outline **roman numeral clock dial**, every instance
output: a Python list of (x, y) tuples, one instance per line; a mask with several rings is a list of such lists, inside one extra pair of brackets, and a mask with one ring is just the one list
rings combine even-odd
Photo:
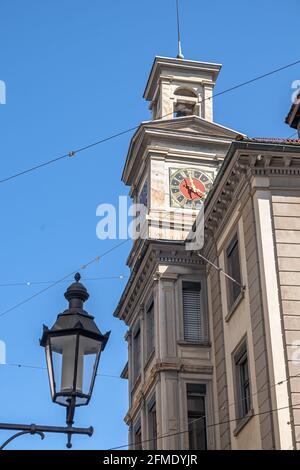
[(193, 169), (170, 169), (170, 192), (171, 206), (175, 207), (195, 209), (199, 209), (203, 203), (209, 190), (211, 189), (213, 182), (212, 174)]

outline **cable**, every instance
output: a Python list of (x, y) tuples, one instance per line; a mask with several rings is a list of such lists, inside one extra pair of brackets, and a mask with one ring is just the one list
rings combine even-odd
[(47, 370), (46, 367), (31, 365), (16, 363), (4, 363), (6, 364), (0, 363), (0, 366), (5, 366), (21, 368), (27, 368), (41, 370)]
[[(0, 367), (2, 366), (6, 366), (20, 368), (27, 368), (41, 370), (47, 370), (47, 368), (45, 367), (32, 365), (16, 363), (9, 363), (1, 364), (0, 362)], [(116, 378), (122, 380), (123, 380), (120, 376), (116, 375), (106, 374), (97, 373), (96, 376), (106, 377), (111, 378)]]
[[(300, 403), (293, 406), (288, 406), (269, 410), (264, 412), (254, 413), (250, 416), (257, 416), (268, 413), (285, 409), (300, 409), (294, 406), (300, 406)], [(270, 386), (269, 389), (282, 384), (292, 378), (300, 377), (300, 373), (289, 377)], [(236, 422), (236, 419), (229, 420), (216, 423), (208, 424), (206, 428), (218, 426), (222, 424), (227, 424), (231, 422)], [(188, 430), (176, 432), (177, 433), (167, 434), (156, 438), (160, 439), (189, 432), (189, 429)], [(128, 445), (129, 444), (112, 448), (108, 450), (115, 450), (127, 447), (131, 447), (136, 444)], [(193, 423), (202, 419), (206, 419), (206, 415), (203, 416), (192, 421), (187, 425), (190, 427)], [(152, 441), (156, 439), (148, 439), (140, 442), (140, 444)], [(252, 397), (265, 390), (261, 389), (249, 397)], [(228, 408), (233, 405), (236, 405), (236, 401), (226, 406)]]
[[(43, 370), (47, 370), (46, 367), (37, 366), (21, 364), (8, 363), (6, 364), (0, 364), (0, 365), (4, 365), (16, 367), (21, 368), (21, 367), (28, 368)], [(264, 412), (254, 413), (250, 416), (257, 416), (268, 413), (285, 409), (300, 409), (294, 406), (300, 406), (300, 403), (293, 406), (288, 406), (269, 410)], [(295, 375), (290, 376), (285, 379), (268, 386), (268, 390), (276, 386), (279, 386), (291, 379), (299, 377), (300, 373)], [(222, 424), (227, 424), (231, 422), (236, 422), (236, 419), (230, 419), (230, 420), (214, 423), (208, 424), (206, 428), (218, 426)], [(160, 439), (189, 432), (189, 429), (188, 430), (176, 432), (176, 433), (162, 435), (157, 439)], [(134, 446), (135, 444), (131, 445), (128, 444), (124, 445), (111, 448), (108, 450), (115, 450)], [(121, 379), (119, 376), (112, 375), (106, 374), (95, 374), (98, 376)], [(190, 422), (188, 426), (190, 427), (193, 423), (202, 419), (207, 419), (206, 415), (205, 415)], [(262, 388), (249, 396), (252, 398), (265, 390)], [(139, 443), (141, 444), (150, 442), (156, 439), (146, 439)], [(226, 408), (236, 405), (236, 402), (232, 402), (231, 404), (228, 404)]]
[[(140, 126), (140, 124), (127, 129), (111, 135), (107, 137), (59, 156), (48, 161), (39, 164), (19, 172), (7, 177), (0, 180), (0, 184), (4, 183), (23, 175), (49, 165), (56, 162), (69, 157), (72, 157), (79, 153), (113, 139), (138, 129)], [(220, 96), (257, 81), (291, 67), (300, 63), (300, 60), (275, 69), (267, 73), (258, 76), (254, 78), (236, 85), (214, 94), (210, 97), (207, 97), (201, 100), (202, 103), (213, 98)], [(165, 115), (159, 118), (159, 120), (174, 114), (173, 112)]]
[[(252, 416), (257, 416), (285, 409), (300, 409), (295, 407), (300, 405), (300, 403), (293, 406), (287, 406), (269, 410), (267, 411), (257, 413), (253, 413)], [(7, 363), (9, 364), (0, 364), (3, 365), (15, 367), (21, 368), (20, 367), (36, 369), (42, 370), (46, 370), (45, 367), (29, 365), (21, 364)], [(214, 423), (207, 424), (207, 428), (218, 426), (223, 424), (227, 424), (232, 422), (236, 422), (236, 419), (231, 419), (225, 421)], [(189, 432), (189, 429), (185, 430), (172, 433), (166, 434), (159, 437), (157, 439), (160, 439), (177, 435), (183, 434)], [(123, 448), (129, 448), (134, 446), (135, 444), (128, 444), (120, 446), (114, 447), (107, 450), (115, 450)], [(122, 379), (118, 376), (107, 374), (97, 374), (97, 376), (112, 378), (117, 378), (121, 380)], [(189, 427), (194, 423), (206, 418), (206, 415), (196, 419), (190, 422), (188, 426)], [(154, 441), (155, 439), (148, 439), (140, 442), (140, 444), (147, 443)], [(285, 380), (273, 385), (281, 385)], [(290, 378), (298, 377), (300, 374), (289, 377)]]
[(298, 132), (296, 132), (287, 137), (287, 139), (291, 139), (296, 136), (298, 136)]
[(0, 313), (0, 318), (24, 304), (35, 298), (60, 283), (72, 276), (78, 271), (85, 269), (92, 264), (100, 261), (100, 259), (109, 254), (116, 249), (128, 242), (131, 239), (126, 239), (121, 242), (105, 252), (99, 256), (97, 256), (93, 259), (87, 263), (83, 265), (81, 265), (79, 269), (75, 270), (58, 280), (27, 298), (21, 301), (9, 308)]
[[(251, 394), (249, 397), (251, 399), (264, 391), (268, 390), (268, 391), (277, 386), (279, 386), (291, 379), (300, 377), (300, 373), (298, 374), (289, 376), (285, 379), (279, 381), (271, 385), (267, 384), (261, 388), (256, 392)], [(7, 366), (21, 368), (28, 368), (42, 370), (47, 370), (47, 368), (45, 367), (33, 365), (24, 364), (20, 363), (9, 363), (1, 364), (0, 362), (0, 366)], [(121, 380), (123, 380), (120, 376), (104, 374), (97, 374), (97, 376), (99, 375), (109, 377), (117, 378)], [(236, 401), (232, 402), (225, 406), (227, 407), (222, 407), (222, 409), (229, 408), (236, 405)]]
[(0, 181), (0, 183), (4, 183), (18, 177), (30, 172), (41, 168), (56, 162), (68, 157), (72, 157), (76, 154), (91, 148), (95, 146), (113, 139), (130, 132), (137, 129), (140, 126), (136, 126), (117, 133), (110, 136), (97, 141), (69, 152), (50, 160), (34, 166), (5, 178)]
[[(0, 184), (11, 180), (28, 173), (49, 165), (56, 162), (69, 157), (73, 157), (77, 154), (84, 151), (108, 141), (123, 135), (130, 132), (138, 129), (141, 126), (139, 125), (133, 127), (117, 133), (97, 141), (64, 154), (53, 159), (34, 166), (5, 178), (0, 180)], [(163, 118), (174, 113), (170, 113), (162, 117)]]
[(294, 62), (278, 68), (249, 80), (229, 88), (223, 91), (217, 93), (212, 96), (216, 97), (228, 92), (235, 90), (246, 85), (250, 84), (259, 80), (267, 77), (274, 74), (291, 67), (295, 65), (300, 64), (300, 60), (298, 60)]
[(242, 290), (243, 291), (245, 291), (246, 287), (247, 286), (243, 285), (235, 279), (226, 273), (222, 268), (218, 266), (208, 259), (198, 252), (197, 251), (197, 255), (207, 262), (226, 277), (239, 286)]
[[(146, 443), (165, 438), (187, 433), (189, 432), (189, 426), (194, 423), (201, 420), (206, 419), (206, 416), (202, 416), (190, 422), (187, 429), (185, 430), (172, 433), (165, 434), (157, 437), (156, 439), (154, 438), (141, 441), (138, 443), (141, 444)], [(286, 409), (292, 409), (299, 410), (300, 408), (295, 408), (300, 405), (299, 403), (293, 406), (289, 406), (281, 407), (262, 412), (256, 413), (251, 414), (251, 417), (258, 416)], [(206, 427), (209, 428), (231, 423), (237, 421), (237, 419), (232, 419), (220, 422), (207, 424)], [(116, 450), (124, 448), (128, 448), (132, 447), (136, 445), (135, 443), (131, 444), (128, 444), (111, 448), (107, 450)]]
[[(277, 382), (271, 385), (267, 384), (256, 391), (258, 392), (253, 393), (248, 397), (251, 398), (251, 399), (259, 394), (263, 392), (268, 391), (277, 386), (279, 386), (286, 382), (288, 382), (291, 378), (295, 378), (300, 377), (300, 373), (295, 375), (289, 376), (287, 378)], [(232, 402), (222, 408), (223, 410), (227, 408), (229, 409), (232, 406), (236, 406), (236, 401), (234, 402)], [(240, 401), (248, 400), (247, 399), (247, 398), (241, 398)]]
[[(300, 403), (293, 406), (288, 406), (277, 408), (262, 412), (254, 413), (250, 416), (257, 416), (285, 409), (300, 409), (295, 407), (300, 405)], [(0, 366), (3, 365), (21, 368), (21, 367), (28, 368), (43, 370), (47, 370), (46, 367), (37, 366), (21, 364), (13, 363), (8, 363), (6, 364), (0, 364)], [(223, 424), (227, 424), (232, 422), (236, 422), (236, 419), (232, 419), (220, 422), (207, 424), (207, 428), (218, 426)], [(177, 435), (183, 434), (189, 432), (189, 429), (180, 431), (173, 433), (162, 435), (156, 439), (160, 439)], [(136, 444), (127, 444), (121, 446), (113, 447), (107, 450), (115, 450), (123, 448), (130, 448)], [(291, 378), (300, 377), (300, 373), (290, 377), (289, 378), (274, 384), (273, 384), (272, 388), (274, 386), (280, 385)], [(97, 376), (122, 379), (119, 376), (107, 374), (97, 374)], [(196, 419), (190, 422), (188, 426), (190, 427), (193, 423), (206, 418), (206, 415)], [(148, 439), (140, 442), (140, 444), (146, 443), (156, 440), (154, 439)], [(252, 394), (251, 397), (252, 397), (256, 394)]]
[[(279, 386), (291, 379), (299, 377), (300, 373), (295, 375), (290, 376), (285, 379), (273, 384), (273, 385), (268, 386), (268, 391), (274, 387)], [(264, 412), (260, 412), (250, 416), (259, 416), (259, 415), (275, 411), (282, 409), (293, 409), (291, 405), (285, 407), (274, 409)], [(227, 424), (231, 422), (236, 422), (236, 419), (232, 419), (226, 421), (210, 424), (207, 425), (208, 429), (210, 427), (218, 426), (222, 424)], [(164, 435), (158, 438), (159, 439), (189, 432), (189, 429), (185, 431), (181, 431), (171, 434)], [(108, 450), (115, 450), (127, 447), (131, 447), (136, 444), (128, 445), (115, 447)], [(262, 388), (249, 396), (252, 398), (260, 393), (266, 389)], [(206, 416), (204, 416), (194, 420), (190, 422), (188, 426), (201, 419), (206, 419)], [(236, 405), (236, 402), (232, 402), (225, 407), (229, 408)], [(140, 444), (153, 441), (155, 439), (149, 439), (141, 442)], [(300, 406), (300, 402), (299, 404), (293, 406)], [(297, 409), (299, 408), (294, 408)]]
[[(25, 281), (21, 282), (1, 283), (0, 284), (0, 288), (3, 287), (14, 287), (23, 286), (30, 287), (34, 285), (38, 285), (51, 284), (55, 282), (56, 281)], [(117, 275), (115, 276), (109, 276), (90, 278), (82, 278), (80, 279), (84, 282), (94, 281), (105, 280), (111, 280), (115, 279), (118, 280), (122, 280), (128, 278), (128, 276), (126, 275)], [(70, 278), (65, 280), (61, 282), (72, 282), (73, 280), (74, 279)]]

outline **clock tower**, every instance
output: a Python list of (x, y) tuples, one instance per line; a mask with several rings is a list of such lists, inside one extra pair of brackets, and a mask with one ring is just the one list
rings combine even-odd
[(135, 203), (143, 203), (146, 207), (147, 216), (141, 225), (144, 238), (159, 240), (184, 240), (194, 221), (198, 211), (203, 204), (230, 143), (238, 133), (213, 122), (213, 90), (222, 65), (187, 60), (155, 57), (143, 97), (149, 102), (149, 107), (152, 113), (152, 120), (143, 122), (131, 140), (122, 178), (125, 184), (131, 187), (130, 194)]
[[(138, 225), (141, 236), (135, 240), (127, 261), (131, 274), (114, 315), (125, 322), (128, 327), (126, 338), (128, 345), (128, 362), (121, 375), (128, 379), (129, 393), (129, 408), (125, 420), (129, 427), (129, 447), (137, 449), (196, 449), (215, 448), (214, 428), (210, 426), (213, 412), (213, 360), (208, 319), (206, 276), (206, 266), (196, 254), (186, 249), (185, 240), (213, 184), (219, 168), (231, 143), (239, 133), (213, 122), (213, 91), (221, 66), (217, 64), (170, 58), (156, 57), (153, 64), (144, 94), (152, 114), (152, 119), (141, 123), (131, 140), (122, 176), (123, 182), (130, 187), (130, 195), (134, 202), (145, 206)], [(180, 432), (196, 419), (198, 424), (189, 434)]]

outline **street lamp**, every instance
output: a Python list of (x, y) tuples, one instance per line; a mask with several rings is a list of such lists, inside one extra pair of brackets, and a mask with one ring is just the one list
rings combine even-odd
[[(44, 325), (42, 338), (40, 342), (41, 346), (45, 347), (46, 358), (52, 401), (67, 408), (67, 416), (66, 421), (68, 426), (72, 426), (74, 417), (75, 407), (87, 405), (91, 398), (101, 353), (104, 349), (108, 340), (110, 331), (103, 336), (94, 321), (94, 317), (88, 314), (83, 308), (83, 304), (89, 297), (87, 290), (80, 282), (80, 274), (76, 273), (74, 283), (70, 285), (64, 295), (69, 302), (69, 308), (58, 315), (57, 319), (51, 329)], [(69, 434), (68, 447), (70, 443), (70, 435)]]
[(11, 441), (24, 434), (39, 435), (43, 439), (45, 433), (62, 433), (68, 435), (67, 447), (72, 448), (71, 439), (73, 434), (91, 436), (94, 428), (73, 428), (75, 407), (87, 405), (90, 401), (95, 381), (101, 353), (104, 349), (109, 337), (110, 331), (103, 336), (94, 321), (94, 317), (88, 314), (83, 308), (83, 304), (89, 297), (87, 290), (80, 282), (80, 274), (76, 273), (75, 282), (70, 285), (64, 295), (69, 302), (69, 308), (59, 315), (51, 329), (45, 326), (43, 328), (43, 335), (40, 341), (41, 346), (45, 347), (46, 357), (52, 401), (66, 407), (66, 422), (67, 426), (63, 427), (45, 425), (0, 423), (0, 430), (19, 431), (0, 445), (0, 450), (4, 449)]

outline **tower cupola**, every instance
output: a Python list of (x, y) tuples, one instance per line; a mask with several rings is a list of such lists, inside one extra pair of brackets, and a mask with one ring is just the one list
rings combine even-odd
[(144, 98), (149, 101), (153, 119), (167, 119), (185, 116), (194, 115), (198, 116), (209, 121), (213, 121), (213, 89), (221, 67), (220, 64), (200, 62), (176, 58), (170, 58), (156, 57), (154, 61), (144, 94)]

